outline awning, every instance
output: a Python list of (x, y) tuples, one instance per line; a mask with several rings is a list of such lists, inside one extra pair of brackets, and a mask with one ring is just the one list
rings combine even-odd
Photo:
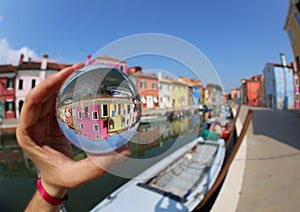
[(145, 97), (141, 97), (141, 102), (144, 104), (146, 104), (146, 100)]

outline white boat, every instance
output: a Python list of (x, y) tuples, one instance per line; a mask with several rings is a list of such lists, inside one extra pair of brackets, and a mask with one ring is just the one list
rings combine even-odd
[[(93, 208), (92, 212), (101, 211), (117, 212), (120, 211), (128, 211), (132, 212), (137, 211), (149, 212), (166, 211), (193, 211), (201, 202), (214, 183), (222, 167), (225, 156), (225, 141), (221, 139), (215, 142), (209, 141), (205, 141), (200, 137), (179, 149), (152, 166), (138, 176), (122, 186)], [(154, 176), (146, 179), (145, 176)]]

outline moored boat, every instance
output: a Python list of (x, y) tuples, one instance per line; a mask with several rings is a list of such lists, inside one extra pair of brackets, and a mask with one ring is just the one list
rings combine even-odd
[[(214, 183), (222, 167), (225, 156), (225, 142), (222, 138), (217, 141), (205, 141), (200, 137), (185, 145), (149, 168), (138, 176), (122, 186), (93, 208), (92, 211), (158, 211), (162, 210), (173, 211), (191, 211), (197, 207), (210, 189)], [(147, 178), (144, 176), (152, 176)]]

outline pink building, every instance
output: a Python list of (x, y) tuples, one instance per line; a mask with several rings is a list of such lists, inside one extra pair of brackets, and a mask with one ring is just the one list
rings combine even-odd
[(1, 65), (0, 68), (0, 118), (3, 119), (8, 119), (15, 118), (15, 112), (14, 108), (15, 102), (15, 87), (14, 85), (15, 83), (16, 67), (15, 67), (11, 65)]
[(106, 56), (97, 57), (95, 60), (91, 61), (91, 56), (90, 54), (87, 58), (86, 64), (102, 64), (113, 67), (118, 69), (127, 75), (128, 73), (128, 65), (126, 61), (120, 60), (112, 57)]
[(103, 105), (101, 105), (102, 106), (102, 112), (100, 108), (100, 105), (89, 105), (82, 107), (77, 105), (76, 109), (78, 125), (80, 129), (81, 135), (89, 139), (97, 139), (95, 140), (105, 139), (109, 137), (108, 132), (108, 120), (106, 119), (101, 119), (100, 117), (101, 111), (103, 116), (108, 117), (108, 106), (106, 104), (106, 110), (107, 112), (103, 113)]
[(70, 66), (72, 65), (53, 63), (48, 61), (48, 55), (44, 55), (42, 59), (40, 62), (36, 62), (32, 61), (25, 62), (23, 61), (24, 55), (20, 55), (19, 65), (15, 67), (17, 71), (16, 75), (15, 86), (15, 106), (16, 118), (19, 118), (21, 109), (25, 98), (32, 88), (33, 88), (46, 78), (51, 75), (57, 72), (66, 67)]

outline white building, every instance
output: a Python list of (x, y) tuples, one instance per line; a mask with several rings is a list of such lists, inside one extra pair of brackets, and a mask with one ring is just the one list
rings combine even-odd
[(173, 106), (172, 89), (173, 89), (172, 84), (172, 80), (171, 80), (167, 78), (163, 78), (161, 72), (158, 73), (158, 77), (159, 83), (158, 81), (159, 95), (159, 107), (162, 108), (172, 108)]
[(46, 78), (49, 76), (70, 65), (66, 65), (58, 64), (54, 61), (48, 61), (48, 55), (44, 55), (41, 60), (31, 61), (25, 62), (23, 61), (24, 55), (20, 55), (19, 65), (17, 66), (17, 70), (15, 84), (15, 102), (16, 118), (20, 118), (20, 113), (26, 96), (31, 90), (33, 88)]

